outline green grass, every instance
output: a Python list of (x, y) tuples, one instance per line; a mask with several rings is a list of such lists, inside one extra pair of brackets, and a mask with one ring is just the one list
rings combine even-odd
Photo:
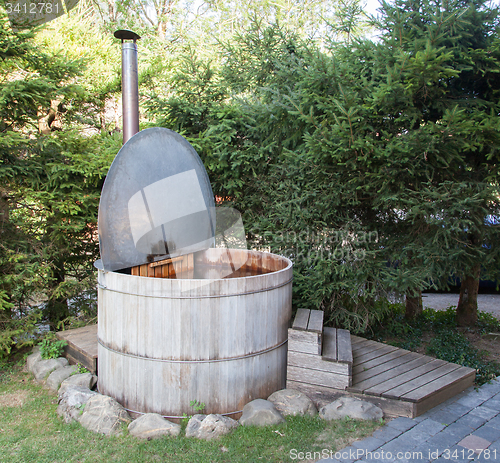
[(0, 462), (10, 463), (25, 462), (55, 463), (80, 462), (190, 462), (285, 462), (292, 461), (290, 452), (294, 449), (298, 452), (315, 452), (340, 450), (354, 440), (371, 434), (381, 423), (347, 420), (335, 422), (326, 422), (316, 417), (289, 417), (284, 424), (262, 428), (239, 426), (232, 434), (210, 442), (184, 437), (184, 427), (180, 437), (169, 437), (148, 441), (139, 440), (127, 434), (121, 437), (107, 437), (87, 431), (77, 423), (67, 425), (56, 415), (57, 397), (34, 382), (30, 374), (21, 372), (18, 367), (4, 366), (0, 382)]

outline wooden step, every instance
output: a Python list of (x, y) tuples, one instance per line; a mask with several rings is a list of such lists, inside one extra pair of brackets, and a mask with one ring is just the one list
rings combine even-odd
[(288, 351), (300, 352), (317, 355), (321, 355), (322, 345), (323, 317), (323, 311), (304, 309), (298, 309), (297, 313), (291, 328), (288, 331)]
[(348, 330), (325, 327), (323, 331), (323, 344), (322, 359), (328, 361), (340, 363), (346, 363), (352, 366), (353, 360), (351, 341), (350, 334)]
[(323, 328), (323, 311), (299, 309), (292, 325), (288, 332), (288, 355), (287, 382), (297, 382), (302, 384), (327, 387), (344, 390), (352, 384), (352, 352), (349, 332), (345, 330), (339, 330), (331, 328)]
[(70, 364), (75, 364), (79, 363), (89, 370), (93, 374), (97, 374), (98, 349), (97, 334), (97, 325), (90, 325), (81, 328), (57, 332), (56, 335), (60, 340), (64, 340), (68, 343), (64, 350), (64, 355), (68, 360)]

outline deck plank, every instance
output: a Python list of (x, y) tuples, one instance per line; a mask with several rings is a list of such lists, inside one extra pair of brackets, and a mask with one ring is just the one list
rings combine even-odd
[(425, 364), (395, 378), (390, 378), (371, 388), (365, 389), (365, 393), (376, 395), (381, 395), (387, 393), (387, 391), (392, 390), (409, 382), (429, 372), (442, 366), (444, 361), (436, 360), (429, 357), (424, 357), (427, 361)]
[(401, 364), (393, 368), (387, 369), (379, 374), (371, 377), (364, 380), (360, 381), (355, 377), (353, 380), (353, 385), (352, 390), (361, 392), (365, 390), (373, 387), (385, 381), (388, 381), (396, 377), (428, 363), (428, 359), (422, 356), (406, 363)]
[(356, 346), (353, 350), (353, 354), (357, 357), (361, 357), (359, 356), (376, 351), (385, 347), (385, 344), (384, 344), (372, 342), (371, 343), (360, 346)]
[(395, 358), (408, 354), (410, 352), (403, 349), (399, 349), (394, 351), (393, 351), (371, 360), (360, 363), (357, 362), (356, 359), (354, 361), (353, 374), (355, 374), (361, 371), (365, 371), (376, 366), (383, 364)]
[(349, 331), (342, 329), (337, 329), (337, 354), (338, 362), (345, 363), (352, 365), (353, 361), (353, 356), (350, 335)]
[[(415, 389), (447, 374), (461, 367), (458, 365), (445, 362), (444, 364), (430, 371), (420, 374), (413, 379), (397, 386), (384, 392), (384, 397), (395, 398), (399, 398), (402, 396), (407, 394)], [(435, 361), (431, 363), (437, 363)]]
[(404, 400), (408, 400), (414, 402), (418, 402), (426, 399), (438, 392), (443, 388), (450, 385), (459, 380), (468, 378), (469, 375), (475, 374), (475, 370), (467, 367), (460, 367), (450, 372), (449, 372), (444, 375), (426, 383), (419, 387), (401, 396)]
[(308, 323), (310, 314), (311, 311), (309, 309), (305, 309), (299, 308), (296, 315), (292, 325), (292, 328), (297, 330), (301, 330), (305, 331), (307, 328)]
[(97, 332), (97, 325), (84, 326), (85, 327), (57, 332), (56, 334), (59, 339), (67, 341), (67, 345), (64, 349), (64, 354), (67, 358), (69, 362), (73, 364), (80, 363), (88, 369), (92, 374), (97, 374), (98, 351)]
[(413, 360), (423, 357), (423, 355), (418, 353), (410, 352), (411, 353), (404, 354), (386, 362), (368, 369), (357, 372), (353, 379), (353, 382), (356, 383), (363, 381), (372, 377), (380, 374), (388, 370), (398, 366), (403, 365)]
[(324, 312), (320, 310), (312, 310), (310, 311), (309, 320), (307, 326), (307, 330), (321, 334), (323, 331), (323, 326)]
[(337, 360), (337, 328), (331, 328), (325, 327), (323, 335), (323, 347), (322, 358), (327, 361), (336, 362)]
[(370, 352), (365, 352), (359, 355), (355, 355), (356, 361), (357, 364), (361, 364), (376, 358), (394, 351), (398, 350), (398, 348), (393, 346), (382, 345), (379, 349), (374, 350)]

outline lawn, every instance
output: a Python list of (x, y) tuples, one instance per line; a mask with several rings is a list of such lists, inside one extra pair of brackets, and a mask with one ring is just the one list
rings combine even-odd
[(3, 364), (0, 374), (0, 462), (10, 463), (25, 462), (118, 462), (259, 462), (315, 461), (350, 444), (354, 440), (370, 435), (381, 423), (346, 420), (334, 422), (327, 422), (317, 417), (289, 417), (284, 424), (262, 428), (240, 426), (233, 433), (218, 440), (209, 442), (184, 437), (184, 427), (180, 437), (169, 437), (148, 441), (139, 440), (125, 433), (122, 437), (107, 437), (87, 431), (77, 423), (67, 425), (56, 414), (57, 396), (35, 382), (32, 375), (23, 371), (24, 362)]

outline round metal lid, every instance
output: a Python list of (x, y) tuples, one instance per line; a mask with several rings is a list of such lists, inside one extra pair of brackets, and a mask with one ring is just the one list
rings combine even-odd
[(201, 250), (214, 246), (216, 223), (214, 199), (208, 176), (201, 160), (195, 150), (181, 135), (164, 128), (150, 128), (137, 133), (120, 149), (110, 168), (101, 193), (98, 222), (100, 250), (103, 268), (110, 271), (122, 269), (170, 257), (174, 257)]

